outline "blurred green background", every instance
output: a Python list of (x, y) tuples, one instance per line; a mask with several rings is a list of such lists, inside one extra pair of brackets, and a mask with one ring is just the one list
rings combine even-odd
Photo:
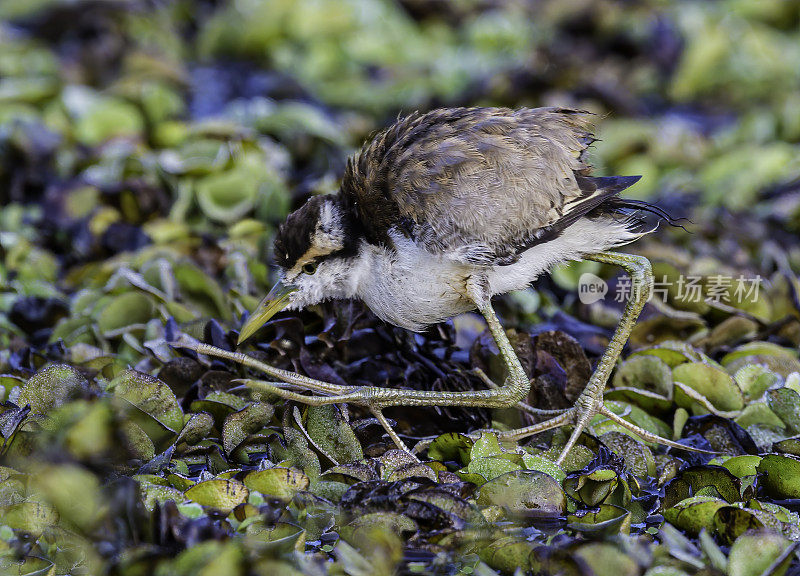
[[(633, 248), (652, 258), (658, 278), (758, 275), (765, 280), (755, 302), (716, 308), (670, 298), (647, 308), (630, 341), (633, 348), (679, 340), (672, 360), (722, 361), (732, 374), (722, 374), (742, 407), (741, 383), (732, 377), (744, 365), (756, 391), (739, 417), (763, 450), (796, 453), (800, 397), (787, 383), (779, 417), (759, 398), (765, 389), (800, 369), (800, 0), (0, 0), (0, 561), (25, 559), (27, 573), (88, 573), (113, 561), (120, 574), (242, 574), (245, 557), (262, 562), (249, 573), (276, 574), (267, 549), (299, 563), (292, 550), (304, 550), (299, 528), (291, 536), (272, 528), (278, 514), (301, 525), (316, 553), (331, 554), (323, 519), (337, 514), (339, 481), (316, 483), (328, 445), (311, 449), (300, 434), (302, 422), (230, 385), (231, 368), (182, 357), (166, 343), (178, 331), (222, 345), (271, 284), (271, 240), (275, 227), (311, 194), (336, 192), (347, 157), (399, 114), (443, 106), (576, 106), (597, 113), (596, 174), (643, 175), (627, 195), (655, 202), (683, 220), (688, 230), (663, 228)], [(506, 325), (521, 327), (519, 339), (545, 320), (577, 338), (559, 362), (588, 369), (618, 319), (618, 306), (601, 303), (587, 308), (576, 303), (574, 287), (582, 270), (611, 275), (598, 267), (574, 266), (526, 291), (498, 300)], [(335, 367), (380, 359), (409, 343), (386, 326), (362, 318), (378, 348), (337, 346), (338, 328), (329, 309), (271, 332), (254, 352), (287, 368), (299, 369), (298, 351), (306, 344)], [(275, 506), (233, 479), (241, 468), (263, 465), (264, 454), (303, 471), (279, 483), (286, 501)], [(376, 556), (357, 557), (340, 543), (331, 573), (392, 573), (406, 543), (370, 544)], [(686, 463), (640, 446), (656, 491)], [(673, 419), (676, 438), (690, 414), (706, 414), (690, 401), (669, 411), (654, 429), (669, 435)], [(287, 503), (311, 478), (316, 491), (332, 501), (326, 511)], [(335, 436), (347, 437), (343, 462), (365, 453), (348, 424), (335, 419)], [(452, 352), (449, 341), (430, 333), (418, 348), (436, 360)], [(590, 548), (582, 549), (612, 576), (627, 573)], [(794, 465), (792, 491), (774, 490), (774, 498), (797, 498), (800, 463)], [(690, 557), (678, 531), (663, 538), (683, 556)], [(722, 552), (682, 565), (687, 572), (725, 557)], [(326, 436), (332, 412), (318, 415), (316, 434)], [(426, 420), (463, 423), (464, 415), (438, 414)], [(468, 365), (464, 349), (443, 371)], [(642, 557), (623, 545), (607, 557)], [(414, 373), (429, 386), (435, 377), (424, 366)], [(352, 309), (339, 314), (349, 336)], [(746, 557), (752, 540), (740, 540), (739, 555)], [(236, 504), (246, 520), (227, 515)]]

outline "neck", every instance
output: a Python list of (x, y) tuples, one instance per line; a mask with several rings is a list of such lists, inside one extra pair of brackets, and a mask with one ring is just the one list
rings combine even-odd
[(347, 293), (345, 297), (350, 298), (360, 298), (364, 286), (370, 283), (370, 279), (375, 273), (379, 273), (379, 267), (376, 258), (377, 247), (368, 243), (365, 239), (361, 238), (352, 246), (353, 256), (347, 260), (346, 264), (348, 273), (344, 288)]
[(369, 282), (369, 278), (376, 272), (374, 260), (371, 253), (371, 246), (364, 241), (352, 246), (350, 255), (337, 258), (325, 264), (324, 277), (312, 277), (314, 282), (319, 284), (316, 297), (320, 299), (323, 294), (325, 298), (336, 299), (346, 299), (359, 298), (361, 294), (361, 287)]

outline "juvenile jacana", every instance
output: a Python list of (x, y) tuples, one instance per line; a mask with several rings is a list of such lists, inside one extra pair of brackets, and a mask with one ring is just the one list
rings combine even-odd
[(631, 293), (620, 322), (585, 389), (572, 408), (561, 411), (544, 411), (551, 419), (502, 435), (517, 439), (570, 423), (575, 426), (557, 461), (561, 463), (592, 418), (599, 413), (647, 440), (684, 449), (688, 447), (654, 435), (628, 422), (604, 406), (603, 395), (606, 382), (652, 288), (651, 265), (645, 257), (607, 251), (640, 238), (641, 210), (660, 211), (645, 203), (618, 198), (621, 191), (638, 181), (638, 176), (593, 177), (585, 153), (593, 141), (590, 113), (569, 109), (450, 108), (408, 115), (379, 133), (349, 161), (338, 194), (313, 197), (282, 224), (275, 237), (274, 252), (283, 276), (241, 329), (239, 343), (250, 337), (280, 309), (298, 309), (329, 299), (359, 298), (384, 321), (415, 331), (475, 308), (483, 315), (507, 367), (507, 381), (489, 389), (459, 392), (406, 390), (336, 385), (275, 368), (240, 353), (228, 352), (203, 344), (191, 346), (198, 352), (233, 359), (316, 396), (285, 389), (282, 383), (247, 380), (247, 384), (305, 404), (353, 403), (369, 407), (398, 446), (407, 449), (382, 414), (384, 407), (442, 405), (498, 408), (515, 406), (526, 398), (531, 385), (491, 305), (492, 296), (524, 288), (557, 263), (583, 259), (621, 266), (631, 276)]

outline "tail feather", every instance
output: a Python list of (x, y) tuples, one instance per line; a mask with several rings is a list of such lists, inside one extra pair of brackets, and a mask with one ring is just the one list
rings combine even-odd
[(582, 217), (597, 209), (624, 190), (639, 180), (641, 176), (624, 177), (620, 176), (610, 177), (590, 177), (582, 176), (576, 173), (575, 177), (581, 192), (580, 196), (564, 204), (560, 218), (546, 228), (547, 236), (556, 235)]
[(605, 193), (612, 194), (617, 194), (639, 181), (642, 176), (614, 176), (592, 177), (576, 174), (576, 181), (580, 189), (587, 192), (601, 190)]
[[(583, 217), (593, 218), (605, 215), (613, 215), (624, 216), (632, 229), (645, 222), (640, 213), (645, 212), (652, 214), (674, 226), (682, 227), (677, 219), (658, 206), (645, 201), (619, 198), (620, 193), (640, 180), (642, 176), (618, 176), (596, 177), (585, 176), (575, 173), (576, 181), (582, 193), (579, 197), (564, 205), (561, 217), (550, 225), (537, 231), (530, 239), (516, 250), (516, 256), (501, 264), (512, 263), (523, 252), (536, 245), (551, 241), (560, 236), (563, 231)], [(655, 229), (654, 227), (640, 233), (643, 235)]]
[(655, 215), (661, 220), (665, 221), (672, 226), (679, 227), (685, 229), (680, 222), (683, 221), (689, 222), (687, 218), (677, 218), (668, 213), (665, 209), (651, 203), (642, 200), (628, 199), (614, 197), (609, 199), (601, 206), (605, 211), (613, 213), (624, 213), (624, 211), (645, 212)]
[(618, 194), (640, 180), (642, 176), (619, 176), (589, 177), (576, 175), (576, 180), (581, 190), (586, 190), (590, 197), (599, 196), (602, 200), (583, 214), (591, 217), (596, 209), (599, 213), (612, 214), (617, 213), (629, 216), (633, 215), (628, 211), (633, 211), (634, 219), (636, 212), (646, 212), (652, 214), (674, 226), (684, 227), (677, 223), (682, 219), (675, 218), (662, 208), (651, 203), (641, 200), (619, 198)]

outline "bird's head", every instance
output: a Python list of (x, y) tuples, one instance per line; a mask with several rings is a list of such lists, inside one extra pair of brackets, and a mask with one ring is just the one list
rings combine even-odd
[(356, 234), (340, 198), (334, 195), (314, 196), (300, 208), (288, 216), (276, 233), (274, 244), (274, 253), (276, 261), (282, 270), (280, 279), (252, 314), (241, 330), (238, 342), (242, 342), (253, 334), (276, 313), (284, 309), (298, 309), (333, 298), (345, 298), (353, 295), (355, 278), (353, 264), (357, 248)]

